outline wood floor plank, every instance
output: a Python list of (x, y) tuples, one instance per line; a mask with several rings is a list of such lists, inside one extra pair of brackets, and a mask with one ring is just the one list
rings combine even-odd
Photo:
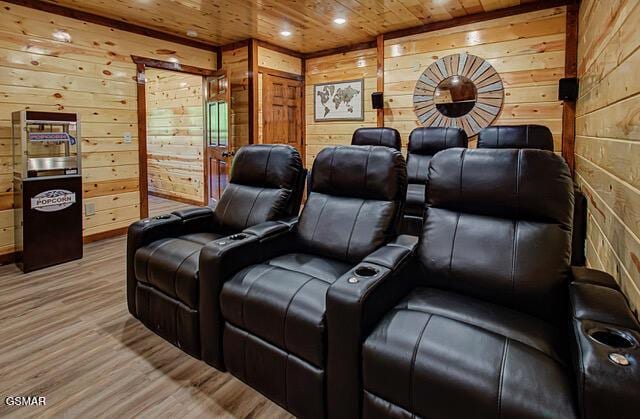
[[(287, 412), (235, 378), (185, 354), (150, 331), (127, 312), (125, 290), (125, 236), (86, 244), (83, 259), (23, 275), (14, 265), (0, 267), (0, 401), (0, 416), (22, 418), (79, 417), (202, 418), (292, 418)], [(47, 396), (46, 407), (5, 406), (4, 398), (11, 395)], [(189, 205), (150, 196), (150, 209), (153, 214), (163, 214)]]

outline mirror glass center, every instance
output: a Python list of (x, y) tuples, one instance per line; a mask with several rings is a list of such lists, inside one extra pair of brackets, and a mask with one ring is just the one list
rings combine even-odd
[(442, 80), (436, 88), (434, 98), (434, 102), (438, 111), (442, 114), (451, 118), (455, 118), (463, 116), (470, 112), (475, 105), (477, 98), (477, 91), (475, 85), (469, 78), (459, 75), (455, 75)]

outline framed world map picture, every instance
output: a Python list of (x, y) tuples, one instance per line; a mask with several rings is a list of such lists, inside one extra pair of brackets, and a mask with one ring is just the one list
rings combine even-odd
[(316, 122), (321, 121), (360, 121), (364, 120), (364, 79), (348, 81), (318, 84), (314, 85), (314, 119)]

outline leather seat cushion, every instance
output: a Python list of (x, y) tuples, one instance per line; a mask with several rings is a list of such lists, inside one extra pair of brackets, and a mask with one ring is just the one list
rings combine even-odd
[(221, 309), (225, 320), (281, 349), (291, 353), (318, 367), (324, 366), (325, 340), (325, 296), (328, 289), (339, 277), (350, 269), (351, 265), (334, 260), (306, 254), (287, 254), (273, 259), (263, 264), (251, 266), (239, 272), (224, 284), (220, 297)]
[(554, 327), (532, 316), (469, 297), (431, 288), (416, 288), (388, 314), (366, 340), (363, 347), (364, 417), (375, 417), (382, 410), (393, 413), (392, 417), (405, 417), (403, 412), (431, 418), (470, 417), (554, 417), (570, 418), (576, 415), (571, 383), (570, 366), (566, 366), (563, 341)]
[(194, 309), (198, 308), (198, 264), (200, 251), (207, 243), (221, 237), (221, 235), (214, 233), (195, 233), (176, 238), (162, 239), (154, 242), (137, 250), (134, 257), (134, 268), (136, 277), (140, 282), (151, 285), (156, 289)]
[(425, 194), (426, 184), (409, 183), (408, 186), (405, 204), (405, 214), (410, 215), (416, 216), (423, 217), (424, 213), (425, 201)]

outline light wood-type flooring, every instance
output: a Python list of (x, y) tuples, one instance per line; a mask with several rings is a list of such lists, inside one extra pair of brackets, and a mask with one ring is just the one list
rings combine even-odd
[[(0, 416), (22, 418), (41, 417), (89, 418), (98, 417), (121, 418), (139, 417), (158, 418), (289, 418), (287, 412), (228, 374), (220, 372), (185, 354), (148, 330), (127, 312), (125, 292), (125, 237), (118, 237), (85, 245), (83, 259), (23, 275), (14, 265), (0, 266)], [(4, 403), (6, 396), (46, 396), (46, 407), (9, 407)]]

